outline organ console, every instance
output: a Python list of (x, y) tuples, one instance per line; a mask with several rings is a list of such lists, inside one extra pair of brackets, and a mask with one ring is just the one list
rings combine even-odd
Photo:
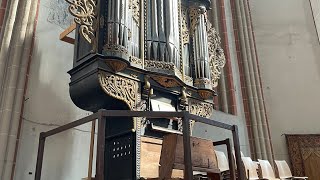
[[(163, 109), (173, 111), (188, 111), (193, 114), (208, 118), (212, 115), (214, 90), (217, 86), (221, 71), (225, 64), (224, 52), (220, 45), (219, 35), (207, 16), (211, 4), (211, 0), (65, 0), (70, 4), (69, 10), (77, 24), (75, 42), (73, 68), (69, 72), (71, 77), (70, 88), (70, 95), (74, 103), (82, 109), (95, 112), (101, 109), (143, 111), (159, 111)], [(106, 122), (105, 158), (106, 179), (133, 179), (140, 176), (141, 137), (146, 136), (153, 138), (159, 138), (168, 133), (176, 133), (182, 130), (181, 119), (157, 119), (135, 118), (124, 120), (113, 118)], [(131, 148), (125, 155), (117, 156), (113, 152), (119, 147)], [(122, 168), (122, 173), (109, 173)]]

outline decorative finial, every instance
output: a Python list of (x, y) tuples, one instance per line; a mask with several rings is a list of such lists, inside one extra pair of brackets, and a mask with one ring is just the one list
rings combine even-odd
[(186, 92), (186, 87), (182, 87), (181, 91), (181, 95), (179, 99), (180, 99), (180, 107), (183, 109), (181, 110), (186, 110), (186, 108), (188, 105), (187, 93)]
[(149, 77), (150, 78), (147, 74), (146, 76), (145, 74), (144, 79), (145, 84), (143, 88), (145, 89), (143, 90), (148, 90), (149, 91), (151, 87), (151, 85), (149, 81)]

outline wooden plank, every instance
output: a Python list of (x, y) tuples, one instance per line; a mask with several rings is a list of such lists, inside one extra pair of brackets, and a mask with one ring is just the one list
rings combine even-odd
[[(164, 138), (164, 142), (166, 142), (165, 147), (164, 145), (161, 151), (159, 177), (161, 179), (167, 179), (171, 178), (173, 169), (174, 169), (173, 165), (174, 165), (175, 156), (177, 140), (177, 136), (165, 136)], [(183, 170), (182, 168), (181, 170)]]
[(68, 43), (73, 44), (75, 43), (75, 39), (73, 38), (68, 37), (69, 34), (76, 29), (76, 24), (74, 23), (72, 24), (65, 30), (60, 34), (59, 38), (60, 40)]
[(160, 176), (158, 176), (159, 172), (159, 166), (160, 154), (161, 150), (162, 142), (159, 143), (159, 140), (156, 140), (152, 142), (151, 139), (148, 139), (148, 141), (144, 141), (142, 136), (141, 151), (141, 159), (140, 176), (146, 178), (155, 178)]
[[(140, 162), (141, 160), (140, 172), (140, 176), (144, 178), (154, 178), (158, 179), (159, 175), (159, 171), (160, 163), (159, 165), (160, 160), (162, 145), (162, 140), (153, 138), (145, 137), (141, 137), (141, 157)], [(183, 171), (181, 170), (173, 170), (172, 177), (173, 178), (183, 178)]]
[[(218, 169), (216, 156), (215, 154), (214, 147), (211, 140), (207, 140), (193, 137), (192, 136), (190, 140), (191, 148), (192, 160), (192, 164), (194, 168), (214, 169)], [(176, 152), (175, 163), (180, 164), (184, 164), (184, 160), (183, 151), (184, 151), (183, 146), (183, 140), (182, 136), (178, 136)]]
[(160, 145), (162, 144), (162, 140), (160, 139), (153, 138), (147, 137), (141, 137), (141, 142), (144, 143), (161, 144)]

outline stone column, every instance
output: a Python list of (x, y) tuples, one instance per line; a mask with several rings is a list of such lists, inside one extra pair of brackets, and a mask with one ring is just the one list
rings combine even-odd
[(8, 14), (5, 14), (3, 18), (4, 18), (4, 22), (2, 26), (3, 27), (1, 30), (1, 38), (0, 57), (0, 101), (3, 93), (2, 89), (5, 73), (5, 71), (8, 61), (9, 58), (7, 58), (9, 50), (9, 47), (13, 30), (13, 28), (15, 21), (17, 12), (18, 0), (11, 0), (13, 1), (8, 1), (7, 4)]
[(0, 59), (2, 63), (5, 59), (7, 62), (2, 64), (0, 72), (2, 72), (0, 81), (1, 91), (3, 93), (0, 100), (0, 175), (0, 179), (7, 180), (13, 177), (13, 170), (15, 166), (15, 156), (17, 148), (19, 136), (19, 128), (21, 124), (21, 115), (26, 84), (28, 66), (31, 60), (30, 53), (32, 50), (32, 41), (34, 29), (34, 25), (38, 2), (39, 1), (21, 0), (12, 0), (11, 3), (10, 9), (17, 7), (17, 9), (10, 10), (10, 12), (6, 18), (8, 19), (3, 29), (9, 36), (4, 36), (5, 39), (2, 42), (1, 47), (6, 47), (0, 51)]
[(263, 93), (261, 87), (260, 76), (259, 72), (258, 63), (253, 35), (252, 27), (248, 4), (247, 0), (240, 0), (232, 2), (235, 8), (236, 15), (237, 19), (235, 20), (237, 23), (238, 33), (241, 49), (241, 57), (240, 61), (242, 61), (244, 72), (245, 81), (245, 85), (247, 89), (248, 103), (250, 112), (251, 128), (252, 128), (255, 150), (254, 155), (255, 153), (256, 158), (272, 160), (273, 158), (269, 132), (268, 131), (267, 118), (265, 112), (263, 97)]
[(260, 77), (260, 72), (258, 62), (258, 57), (257, 55), (255, 42), (253, 29), (252, 27), (252, 23), (249, 4), (248, 0), (244, 0), (243, 2), (243, 6), (248, 26), (248, 31), (250, 46), (253, 62), (252, 60), (253, 69), (255, 73), (256, 89), (258, 98), (259, 106), (259, 111), (261, 118), (261, 124), (263, 132), (266, 149), (266, 153), (269, 160), (273, 160), (273, 154), (272, 150), (271, 139), (267, 120), (267, 116), (266, 113), (262, 88)]

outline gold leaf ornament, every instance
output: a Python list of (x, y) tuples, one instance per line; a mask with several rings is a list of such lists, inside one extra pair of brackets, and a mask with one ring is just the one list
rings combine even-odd
[(210, 64), (211, 72), (212, 86), (217, 88), (219, 79), (220, 79), (222, 70), (225, 65), (226, 61), (226, 58), (224, 54), (224, 50), (221, 47), (221, 40), (218, 33), (209, 21), (207, 20), (206, 24), (207, 24), (208, 41), (208, 45)]
[(138, 85), (136, 81), (118, 76), (110, 74), (100, 71), (98, 74), (100, 84), (105, 93), (114, 98), (122, 101), (126, 103), (131, 110), (133, 110), (136, 108), (136, 104), (138, 99)]
[(69, 8), (69, 12), (74, 16), (74, 20), (79, 26), (79, 32), (86, 41), (91, 44), (95, 47), (95, 35), (97, 19), (96, 16), (96, 0), (66, 0), (66, 2), (70, 4)]

